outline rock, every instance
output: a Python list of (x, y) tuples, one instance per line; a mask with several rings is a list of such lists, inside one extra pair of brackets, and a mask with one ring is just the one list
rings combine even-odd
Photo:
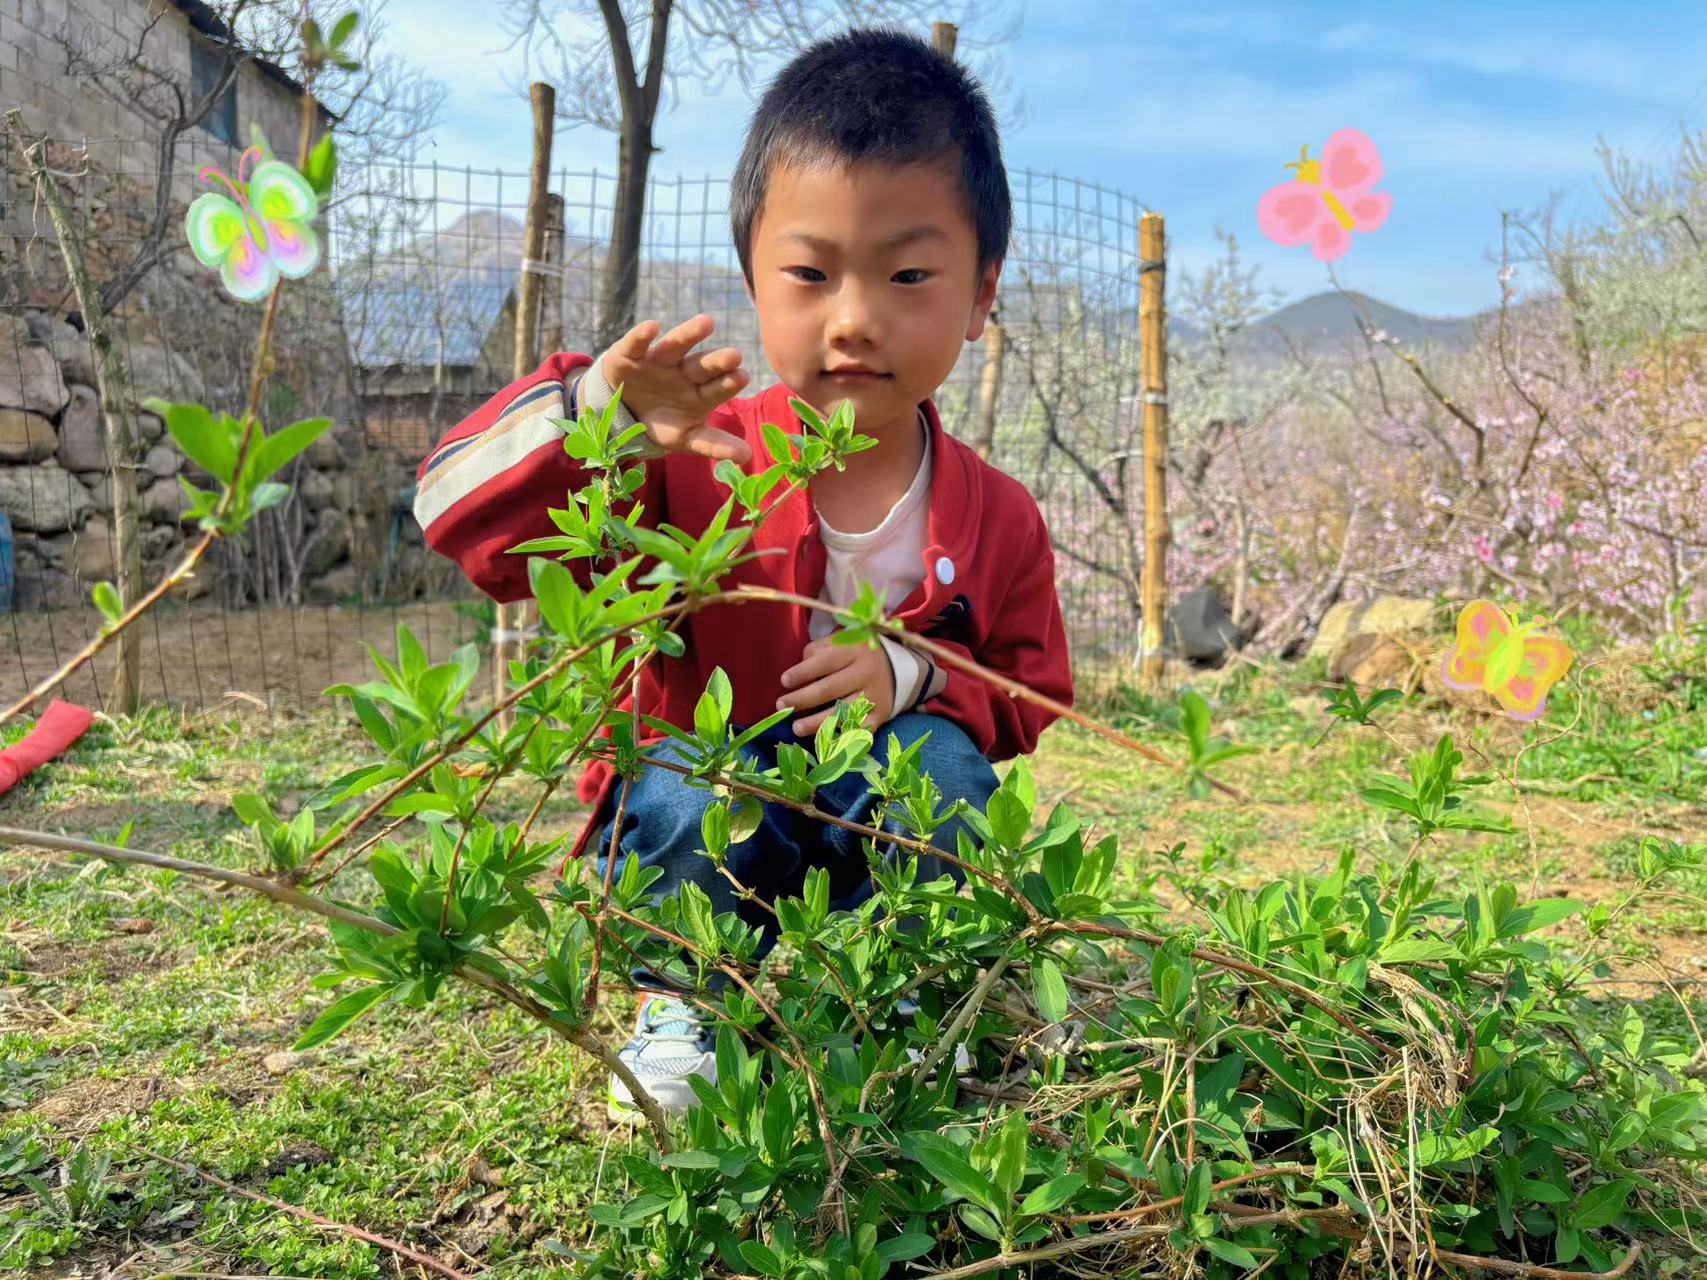
[(87, 490), (75, 477), (49, 459), (30, 466), (0, 467), (0, 510), (8, 514), (15, 529), (43, 532), (57, 532), (77, 527), (94, 505)]
[(0, 337), (0, 408), (21, 408), (50, 418), (57, 415), (67, 402), (67, 390), (58, 363), (46, 348), (38, 346), (13, 346)]
[(176, 558), (175, 552), (180, 548), (183, 541), (183, 535), (180, 529), (170, 525), (144, 525), (142, 533), (142, 541), (144, 557), (149, 559)]
[(1243, 643), (1243, 639), (1218, 591), (1212, 587), (1200, 587), (1182, 596), (1168, 614), (1167, 637), (1176, 651), (1189, 660), (1218, 664)]
[(142, 465), (145, 471), (157, 478), (170, 478), (177, 474), (183, 461), (182, 456), (174, 445), (163, 443), (149, 448), (143, 459)]
[(345, 512), (352, 512), (356, 509), (357, 495), (356, 482), (354, 476), (347, 472), (339, 472), (331, 477), (332, 490), (331, 497), (331, 505)]
[(93, 509), (97, 512), (109, 516), (113, 509), (111, 480), (108, 475), (96, 473), (85, 473), (77, 477), (88, 493)]
[(160, 441), (166, 434), (164, 421), (156, 414), (143, 410), (134, 410), (133, 422), (143, 444), (152, 445)]
[(197, 395), (198, 379), (195, 366), (183, 356), (159, 346), (133, 342), (127, 350), (133, 399), (139, 405), (154, 396), (171, 401), (183, 401)]
[[(292, 1143), (265, 1165), (265, 1173), (271, 1177), (277, 1177), (293, 1170), (310, 1169), (326, 1163), (333, 1159), (331, 1154), (317, 1144), (310, 1141)], [(283, 1054), (270, 1054), (263, 1063), (279, 1057)], [(290, 1055), (302, 1060), (307, 1055)]]
[(64, 318), (49, 312), (33, 311), (24, 314), (23, 319), (30, 342), (52, 348), (60, 343), (83, 337), (82, 332)]
[(316, 439), (306, 452), (309, 465), (319, 470), (334, 471), (342, 471), (347, 467), (348, 463), (340, 445), (334, 436), (332, 428)]
[(262, 1067), (271, 1075), (286, 1075), (297, 1069), (306, 1059), (306, 1054), (285, 1050), (278, 1050), (268, 1054), (263, 1058)]
[(360, 575), (355, 565), (345, 564), (329, 571), (308, 583), (308, 594), (311, 601), (318, 604), (332, 604), (358, 597), (360, 589)]
[(192, 501), (175, 479), (162, 479), (154, 482), (143, 492), (140, 499), (143, 517), (156, 523), (177, 525), (190, 507)]
[(59, 440), (52, 423), (45, 417), (22, 409), (0, 408), (0, 462), (39, 462), (51, 456), (58, 450)]
[(334, 508), (328, 508), (321, 512), (311, 539), (304, 552), (303, 573), (305, 578), (313, 578), (325, 573), (346, 556), (350, 547), (349, 521), (342, 512)]
[(112, 530), (105, 517), (97, 515), (91, 517), (74, 539), (70, 558), (73, 571), (80, 581), (90, 584), (97, 581), (112, 580), (116, 577), (115, 548), (112, 538)]
[(1426, 668), (1430, 665), (1427, 632), (1411, 632), (1400, 634), (1361, 634), (1348, 637), (1336, 648), (1328, 663), (1327, 678), (1336, 682), (1347, 680), (1361, 690), (1395, 688), (1410, 694), (1421, 682)]
[(14, 608), (20, 612), (29, 612), (71, 608), (88, 602), (88, 598), (69, 574), (56, 569), (44, 568), (32, 573), (24, 573), (20, 564), (14, 598)]
[(296, 496), (310, 511), (321, 511), (333, 505), (333, 484), (331, 478), (322, 472), (311, 470), (303, 470), (296, 483)]
[(69, 402), (62, 415), (59, 427), (59, 461), (66, 469), (76, 472), (106, 472), (111, 470), (106, 448), (104, 424), (100, 409), (98, 394), (93, 388), (79, 384), (68, 387)]
[(1432, 601), (1402, 597), (1387, 596), (1364, 602), (1342, 602), (1333, 606), (1324, 617), (1309, 651), (1309, 656), (1330, 657), (1346, 637), (1364, 634), (1394, 634), (1412, 632), (1428, 632), (1433, 629), (1436, 607)]

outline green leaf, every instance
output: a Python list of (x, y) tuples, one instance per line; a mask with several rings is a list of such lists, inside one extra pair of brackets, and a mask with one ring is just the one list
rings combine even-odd
[(358, 11), (352, 10), (343, 14), (333, 25), (328, 41), (330, 48), (336, 50), (341, 48), (355, 31), (358, 25), (360, 16)]
[(1503, 938), (1515, 937), (1554, 925), (1587, 909), (1586, 904), (1563, 898), (1547, 898), (1518, 907), (1510, 912), (1500, 926), (1499, 936)]
[(322, 1013), (293, 1047), (297, 1051), (302, 1051), (330, 1041), (392, 991), (394, 984), (376, 984), (354, 990), (335, 1002)]
[(720, 1161), (716, 1153), (704, 1150), (683, 1150), (670, 1153), (661, 1157), (659, 1163), (666, 1168), (705, 1170), (718, 1169)]
[(1050, 1023), (1058, 1023), (1067, 1016), (1069, 1006), (1067, 988), (1059, 967), (1054, 960), (1046, 956), (1037, 956), (1032, 965), (1033, 998), (1040, 1013)]
[(1026, 1118), (1022, 1112), (1016, 1110), (1010, 1112), (1000, 1132), (995, 1153), (994, 1180), (1003, 1193), (1005, 1203), (1010, 1201), (1024, 1183), (1027, 1163), (1028, 1129)]
[(911, 1135), (903, 1144), (903, 1149), (954, 1195), (970, 1200), (999, 1216), (1001, 1212), (1001, 1196), (996, 1186), (988, 1177), (974, 1169), (963, 1154), (947, 1140), (935, 1134), (923, 1133)]
[(935, 1236), (915, 1232), (901, 1235), (879, 1243), (876, 1249), (877, 1256), (886, 1262), (906, 1261), (924, 1255), (936, 1247), (937, 1241)]
[(1068, 1174), (1051, 1180), (1036, 1188), (1026, 1196), (1020, 1207), (1021, 1214), (1033, 1215), (1053, 1212), (1068, 1202), (1086, 1186), (1086, 1178), (1080, 1174)]
[(1248, 1250), (1234, 1243), (1210, 1235), (1201, 1241), (1204, 1248), (1216, 1257), (1233, 1265), (1253, 1269), (1259, 1265), (1258, 1259)]
[(1569, 1215), (1569, 1221), (1572, 1228), (1578, 1231), (1591, 1231), (1611, 1225), (1624, 1211), (1629, 1195), (1636, 1185), (1633, 1179), (1621, 1179), (1596, 1186), (1584, 1194)]
[(309, 447), (333, 425), (331, 418), (317, 418), (298, 421), (262, 439), (256, 439), (245, 462), (245, 474), (254, 482), (264, 481), (275, 475)]
[(775, 1251), (768, 1246), (752, 1239), (740, 1242), (739, 1252), (748, 1265), (761, 1275), (781, 1278), (787, 1274), (785, 1267)]
[(1202, 696), (1193, 690), (1187, 690), (1180, 696), (1179, 715), (1181, 730), (1190, 745), (1193, 759), (1200, 758), (1207, 743), (1211, 721), (1211, 712), (1208, 704)]
[(732, 705), (732, 690), (727, 676), (720, 666), (708, 678), (705, 690), (695, 707), (695, 729), (701, 738), (721, 742), (728, 723)]
[(335, 183), (338, 159), (337, 152), (332, 134), (326, 134), (310, 153), (302, 171), (303, 176), (317, 196), (323, 199), (330, 195)]
[(115, 586), (108, 582), (97, 582), (93, 588), (92, 594), (93, 602), (108, 624), (118, 623), (124, 612), (123, 603)]
[(190, 459), (228, 487), (234, 479), (239, 435), (233, 432), (231, 419), (223, 417), (217, 422), (207, 408), (199, 404), (175, 404), (156, 398), (145, 401), (145, 407), (164, 419), (168, 431)]
[(1201, 1215), (1207, 1210), (1212, 1182), (1212, 1172), (1210, 1162), (1203, 1159), (1194, 1165), (1185, 1185), (1181, 1215), (1188, 1219)]

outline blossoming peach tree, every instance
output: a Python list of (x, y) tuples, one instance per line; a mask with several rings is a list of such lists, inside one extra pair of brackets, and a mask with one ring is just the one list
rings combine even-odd
[[(1478, 786), (1449, 737), (1364, 793), (1414, 830), (1413, 853), (1402, 866), (1362, 868), (1348, 851), (1329, 874), (1234, 890), (1175, 852), (1135, 859), (1058, 803), (1043, 811), (1025, 760), (1016, 761), (982, 813), (946, 805), (912, 749), (875, 758), (865, 703), (849, 705), (764, 770), (751, 767), (723, 673), (709, 679), (690, 727), (644, 721), (625, 700), (645, 666), (681, 654), (680, 624), (713, 602), (791, 598), (761, 587), (721, 585), (776, 502), (864, 445), (845, 409), (825, 421), (800, 404), (801, 433), (765, 429), (775, 465), (752, 477), (722, 464), (730, 499), (703, 533), (647, 526), (629, 501), (640, 484), (636, 429), (613, 434), (610, 412), (565, 423), (564, 447), (593, 478), (551, 515), (560, 533), (523, 548), (546, 633), (507, 673), (512, 726), (467, 704), (480, 666), (473, 645), (435, 665), (405, 628), (371, 683), (335, 687), (372, 743), (372, 761), (329, 783), (289, 822), (254, 794), (236, 800), (262, 863), (248, 874), (148, 858), (231, 881), (329, 919), (334, 952), (321, 984), (337, 992), (299, 1042), (324, 1044), (384, 1000), (427, 1007), (448, 979), (471, 981), (625, 1076), (627, 1070), (591, 1028), (599, 998), (637, 963), (674, 976), (716, 1025), (717, 1084), (692, 1081), (699, 1105), (672, 1122), (631, 1081), (651, 1150), (619, 1157), (575, 1266), (587, 1277), (740, 1275), (838, 1280), (1014, 1274), (1424, 1274), (1441, 1267), (1515, 1274), (1627, 1273), (1646, 1246), (1680, 1270), (1698, 1207), (1707, 1100), (1687, 1047), (1643, 1025), (1587, 1008), (1582, 985), (1611, 922), (1700, 849), (1649, 839), (1631, 893), (1585, 920), (1589, 949), (1570, 953), (1544, 934), (1584, 907), (1484, 882), (1467, 895), (1444, 894), (1427, 865), (1439, 833), (1501, 826), (1471, 803)], [(865, 776), (878, 808), (864, 835), (875, 896), (855, 912), (832, 912), (823, 874), (772, 907), (784, 946), (755, 966), (756, 931), (688, 885), (657, 902), (637, 860), (559, 865), (564, 840), (535, 831), (544, 800), (596, 752), (629, 784), (644, 769), (643, 722), (674, 737), (707, 801), (700, 851), (734, 881), (725, 855), (754, 832), (762, 802), (815, 811), (815, 789), (852, 772)], [(890, 624), (869, 592), (839, 617), (844, 644), (894, 635), (976, 675), (976, 664)], [(1209, 736), (1207, 708), (1188, 693), (1181, 714), (1187, 779), (1199, 789), (1227, 746)], [(918, 854), (957, 812), (967, 825), (949, 854), (965, 881), (920, 879)], [(499, 821), (487, 811), (499, 786), (525, 821)], [(947, 1070), (956, 1045), (971, 1051), (970, 1073)], [(1367, 724), (1380, 699), (1341, 715)]]

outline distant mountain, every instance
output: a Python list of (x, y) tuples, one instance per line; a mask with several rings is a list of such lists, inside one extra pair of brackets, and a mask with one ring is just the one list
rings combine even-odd
[(1254, 326), (1277, 340), (1283, 338), (1307, 346), (1359, 341), (1362, 324), (1369, 322), (1406, 346), (1462, 346), (1475, 337), (1475, 319), (1468, 317), (1445, 319), (1421, 315), (1349, 290), (1343, 294), (1315, 294), (1262, 316)]
[(1289, 349), (1307, 349), (1318, 355), (1332, 355), (1348, 349), (1362, 352), (1361, 326), (1367, 322), (1408, 348), (1460, 349), (1471, 344), (1478, 317), (1437, 318), (1421, 316), (1365, 295), (1349, 292), (1323, 292), (1289, 304), (1261, 318), (1242, 335), (1241, 354), (1262, 357), (1284, 356)]

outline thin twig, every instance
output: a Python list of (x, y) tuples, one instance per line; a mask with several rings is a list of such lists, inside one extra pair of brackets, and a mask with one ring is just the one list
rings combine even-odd
[(339, 1231), (380, 1247), (452, 1280), (471, 1280), (470, 1276), (400, 1242), (356, 1226), (340, 1223), (276, 1198), (241, 1188), (199, 1167), (142, 1147), (134, 1147), (149, 1158), (175, 1167), (232, 1194), (263, 1204), (323, 1227)]

